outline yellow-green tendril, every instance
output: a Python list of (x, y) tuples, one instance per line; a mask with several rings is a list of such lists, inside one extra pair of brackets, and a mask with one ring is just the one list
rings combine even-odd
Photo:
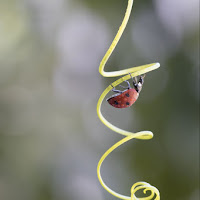
[[(148, 72), (156, 69), (160, 67), (160, 63), (153, 63), (127, 69), (117, 71), (109, 72), (105, 72), (104, 69), (106, 63), (112, 53), (118, 42), (126, 26), (130, 16), (133, 3), (133, 0), (128, 0), (128, 4), (126, 12), (124, 18), (120, 27), (111, 45), (102, 60), (99, 67), (99, 71), (102, 76), (107, 77), (113, 77), (125, 75), (125, 76), (117, 80), (107, 87), (101, 95), (98, 101), (97, 106), (97, 112), (98, 116), (103, 123), (109, 128), (114, 131), (118, 133), (127, 136), (121, 140), (114, 145), (104, 153), (99, 162), (97, 168), (97, 173), (99, 180), (101, 184), (108, 192), (117, 197), (121, 199), (128, 200), (150, 200), (154, 198), (156, 200), (160, 200), (160, 196), (159, 191), (148, 183), (144, 182), (138, 182), (133, 185), (131, 189), (131, 196), (125, 196), (118, 193), (112, 190), (106, 185), (102, 179), (100, 171), (101, 166), (106, 157), (114, 150), (121, 145), (130, 140), (134, 138), (139, 139), (150, 139), (153, 137), (153, 133), (149, 131), (142, 131), (137, 133), (133, 133), (119, 128), (113, 125), (104, 118), (101, 112), (101, 105), (105, 97), (109, 92), (114, 87), (118, 85), (124, 81), (131, 78), (129, 73), (134, 77)], [(136, 197), (136, 192), (143, 189), (144, 196), (148, 190), (150, 192), (150, 196), (142, 198)]]

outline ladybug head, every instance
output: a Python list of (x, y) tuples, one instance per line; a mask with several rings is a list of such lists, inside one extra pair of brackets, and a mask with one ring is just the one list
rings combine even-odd
[(135, 76), (135, 81), (132, 77), (133, 81), (133, 85), (135, 89), (139, 94), (140, 92), (142, 89), (142, 88), (144, 81), (145, 74), (139, 77), (139, 81), (138, 82), (136, 77)]

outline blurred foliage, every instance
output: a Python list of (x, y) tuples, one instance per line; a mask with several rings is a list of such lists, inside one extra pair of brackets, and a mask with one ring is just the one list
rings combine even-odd
[[(88, 0), (53, 0), (49, 1), (31, 0), (24, 1), (6, 0), (0, 0), (0, 176), (0, 199), (5, 200), (37, 200), (63, 200), (114, 199), (101, 188), (96, 176), (96, 165), (103, 152), (121, 138), (101, 124), (96, 114), (96, 104), (100, 94), (109, 83), (115, 79), (103, 79), (98, 72), (99, 63), (117, 30), (123, 16), (127, 2), (119, 0), (100, 1)], [(108, 120), (122, 128), (133, 131), (150, 130), (154, 133), (154, 139), (150, 141), (132, 141), (118, 150), (105, 162), (102, 173), (106, 183), (115, 190), (126, 195), (130, 195), (130, 188), (133, 182), (144, 180), (159, 188), (161, 199), (184, 200), (199, 199), (199, 16), (198, 0), (189, 1), (155, 0), (150, 1), (140, 0), (134, 2), (133, 13), (123, 37), (108, 63), (106, 70), (110, 71), (135, 66), (146, 63), (160, 62), (162, 67), (146, 77), (144, 87), (139, 99), (130, 109), (120, 110), (113, 109), (105, 103), (103, 107), (103, 111)]]

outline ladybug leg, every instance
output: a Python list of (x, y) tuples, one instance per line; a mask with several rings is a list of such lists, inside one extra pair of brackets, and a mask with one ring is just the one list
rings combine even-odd
[(137, 90), (137, 77), (135, 77), (133, 78), (131, 74), (131, 73), (128, 74), (131, 76), (133, 83), (134, 88)]
[(112, 86), (112, 84), (110, 85), (113, 87), (112, 91), (118, 93), (122, 93), (122, 91), (114, 89), (116, 88)]
[(131, 88), (130, 85), (129, 81), (125, 80), (127, 81), (123, 81), (126, 82), (128, 85), (128, 87), (123, 87), (125, 86), (119, 85), (119, 86), (126, 89), (130, 89)]
[(118, 90), (117, 91), (114, 87), (112, 90), (112, 91), (118, 93), (122, 93), (122, 91)]

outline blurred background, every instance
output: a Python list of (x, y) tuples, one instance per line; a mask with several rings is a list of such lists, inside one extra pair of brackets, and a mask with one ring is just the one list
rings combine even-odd
[[(96, 114), (96, 106), (98, 99), (103, 91), (115, 78), (104, 78), (98, 72), (98, 66), (116, 33), (124, 15), (128, 0), (20, 0), (0, 0), (0, 200), (92, 200), (118, 199), (113, 197), (102, 188), (97, 178), (96, 171), (97, 163), (104, 152), (123, 137), (111, 131), (101, 123)], [(145, 130), (151, 130), (154, 134), (154, 139), (147, 141), (133, 140), (120, 147), (107, 158), (102, 168), (102, 175), (106, 184), (117, 192), (129, 196), (132, 184), (138, 181), (146, 181), (158, 188), (161, 194), (161, 199), (180, 200), (199, 200), (199, 0), (137, 0), (134, 4), (132, 15), (125, 31), (105, 70), (109, 71), (123, 69), (154, 62), (160, 62), (161, 66), (158, 70), (148, 73), (139, 99), (131, 108), (119, 110), (112, 107), (104, 102), (102, 108), (103, 115), (111, 122), (119, 127), (134, 132)]]

